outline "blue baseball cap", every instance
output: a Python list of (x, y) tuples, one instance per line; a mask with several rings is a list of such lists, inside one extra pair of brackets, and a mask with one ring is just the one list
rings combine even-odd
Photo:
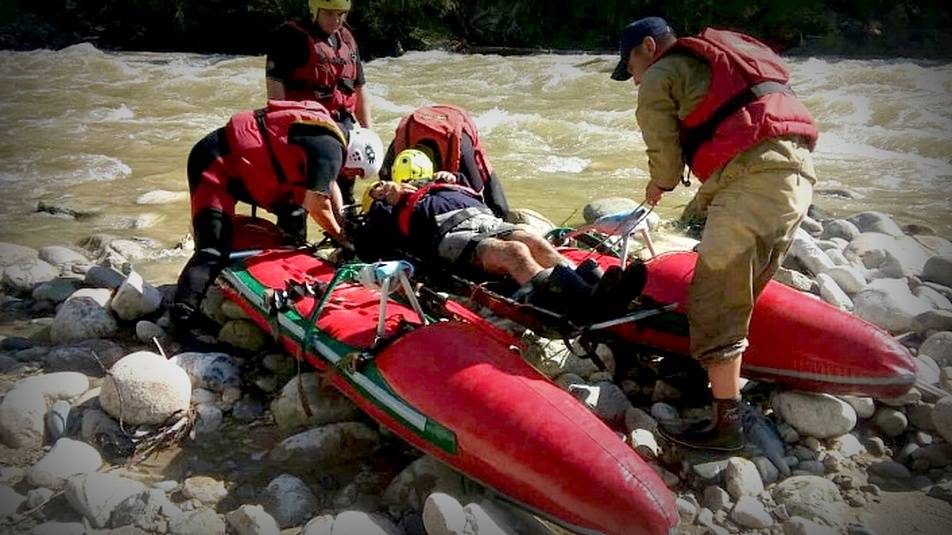
[(646, 37), (656, 37), (673, 31), (666, 21), (660, 17), (652, 16), (640, 19), (628, 25), (622, 32), (619, 43), (619, 50), (621, 59), (611, 75), (612, 80), (625, 81), (632, 77), (628, 72), (627, 65), (630, 52), (634, 47), (641, 45)]

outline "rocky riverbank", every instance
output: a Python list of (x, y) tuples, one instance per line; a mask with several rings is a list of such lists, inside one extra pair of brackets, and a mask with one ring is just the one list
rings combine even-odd
[[(4, 292), (0, 306), (0, 527), (10, 533), (61, 534), (100, 530), (127, 533), (349, 534), (435, 534), (550, 533), (553, 527), (493, 499), (476, 484), (409, 447), (368, 418), (317, 374), (301, 369), (219, 292), (211, 292), (203, 308), (221, 326), (204, 338), (202, 352), (187, 351), (171, 330), (167, 312), (173, 286), (152, 286), (129, 267), (138, 259), (157, 254), (143, 243), (97, 235), (78, 247), (52, 245), (38, 249), (0, 243), (0, 263)], [(606, 346), (598, 349), (605, 369), (575, 355), (563, 341), (532, 338), (528, 361), (587, 405), (650, 463), (678, 497), (682, 533), (889, 533), (894, 529), (944, 534), (952, 527), (952, 268), (952, 243), (922, 227), (902, 227), (886, 215), (868, 212), (837, 220), (814, 209), (802, 226), (777, 280), (851, 312), (893, 333), (917, 355), (919, 386), (897, 400), (844, 397), (777, 390), (767, 385), (747, 384), (755, 442), (740, 457), (714, 458), (668, 448), (655, 434), (658, 425), (679, 425), (705, 413), (696, 401), (697, 375), (673, 372), (655, 359), (638, 368), (626, 367)], [(587, 220), (634, 204), (627, 199), (608, 199), (585, 207)], [(689, 238), (660, 234), (656, 244), (662, 248), (690, 248)], [(532, 216), (535, 225), (546, 227), (544, 218)]]

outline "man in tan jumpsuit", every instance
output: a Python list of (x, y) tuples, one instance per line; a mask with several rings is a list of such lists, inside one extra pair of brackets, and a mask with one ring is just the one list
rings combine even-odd
[[(808, 134), (812, 123), (804, 107), (797, 135), (764, 136), (762, 132), (726, 142), (739, 148), (725, 164), (709, 172), (691, 205), (708, 219), (698, 249), (698, 259), (687, 302), (691, 353), (707, 370), (715, 403), (713, 420), (680, 433), (661, 430), (669, 440), (691, 447), (725, 451), (742, 449), (745, 442), (739, 419), (741, 358), (747, 346), (748, 327), (755, 300), (776, 271), (791, 242), (792, 236), (811, 202), (815, 174), (810, 153), (816, 138)], [(689, 151), (684, 149), (684, 121), (713, 89), (713, 69), (719, 66), (682, 46), (664, 19), (648, 16), (629, 25), (622, 34), (620, 50), (622, 58), (611, 78), (622, 81), (632, 78), (638, 87), (636, 117), (642, 132), (649, 161), (650, 179), (645, 189), (646, 201), (654, 206), (681, 181), (685, 163), (700, 176)], [(714, 129), (712, 140), (725, 135), (723, 129)], [(726, 135), (738, 137), (736, 129)]]

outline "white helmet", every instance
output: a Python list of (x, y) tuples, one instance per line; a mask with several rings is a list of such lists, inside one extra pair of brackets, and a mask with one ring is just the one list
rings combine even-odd
[(350, 133), (346, 160), (344, 168), (365, 178), (371, 178), (377, 175), (382, 165), (384, 154), (382, 142), (378, 135), (374, 131), (356, 125)]

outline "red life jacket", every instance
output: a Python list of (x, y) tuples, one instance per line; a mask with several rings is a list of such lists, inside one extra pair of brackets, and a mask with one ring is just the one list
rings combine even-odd
[(462, 157), (462, 134), (468, 135), (473, 142), (474, 156), (483, 186), (488, 184), (493, 171), (481, 145), (477, 128), (468, 113), (457, 107), (450, 105), (433, 105), (419, 108), (411, 114), (402, 118), (396, 130), (393, 145), (393, 154), (397, 155), (402, 151), (426, 141), (436, 146), (438, 154), (439, 161), (434, 163), (438, 170), (454, 173), (460, 172)]
[(415, 208), (427, 193), (434, 191), (451, 189), (463, 192), (480, 199), (482, 198), (480, 194), (472, 189), (461, 185), (442, 182), (431, 182), (422, 186), (408, 196), (406, 200), (397, 207), (397, 224), (399, 232), (404, 236), (409, 236), (411, 218)]
[(697, 177), (703, 181), (739, 154), (767, 139), (785, 136), (799, 136), (805, 139), (812, 150), (819, 134), (810, 113), (788, 87), (789, 73), (781, 58), (763, 43), (745, 34), (708, 28), (695, 37), (681, 38), (661, 56), (678, 51), (687, 51), (706, 60), (710, 65), (712, 74), (710, 86), (704, 99), (681, 121), (680, 130), (681, 143), (685, 161)]
[(356, 108), (356, 89), (355, 84), (357, 76), (358, 47), (352, 33), (344, 26), (336, 34), (338, 47), (332, 46), (329, 39), (318, 40), (311, 32), (296, 22), (287, 23), (307, 36), (309, 48), (309, 58), (306, 64), (295, 70), (285, 85), (285, 99), (290, 100), (316, 100), (331, 112), (335, 112), (342, 108), (353, 114)]
[(290, 101), (269, 100), (265, 109), (240, 112), (232, 117), (225, 128), (230, 151), (226, 160), (231, 176), (242, 182), (255, 205), (271, 210), (276, 205), (286, 203), (302, 205), (306, 191), (306, 154), (302, 148), (288, 143), (289, 129), (293, 123), (306, 123), (320, 125), (342, 142), (343, 146), (347, 145), (344, 135), (323, 106), (313, 101), (296, 102)]

